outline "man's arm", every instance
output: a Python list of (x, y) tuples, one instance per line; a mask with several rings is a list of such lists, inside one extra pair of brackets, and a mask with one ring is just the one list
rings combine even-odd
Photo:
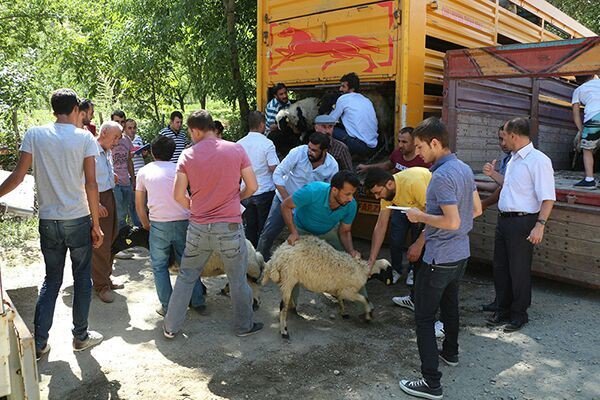
[(425, 243), (425, 234), (423, 229), (413, 244), (408, 248), (407, 253), (407, 257), (408, 261), (413, 262), (417, 262), (421, 256)]
[(95, 248), (99, 248), (102, 244), (104, 238), (104, 234), (101, 229), (99, 224), (100, 212), (100, 205), (97, 181), (96, 178), (96, 171), (95, 156), (84, 157), (84, 163), (85, 189), (92, 220), (92, 229), (91, 233), (92, 237), (92, 243)]
[(147, 195), (146, 191), (140, 190), (135, 190), (135, 203), (136, 211), (143, 228), (149, 231), (150, 227), (150, 223), (146, 205), (147, 203)]
[(473, 218), (476, 218), (481, 215), (483, 211), (482, 204), (479, 194), (477, 190), (473, 190)]
[(173, 189), (173, 195), (176, 202), (186, 209), (190, 209), (190, 200), (187, 195), (188, 179), (186, 174), (182, 172), (177, 172), (175, 178)]
[(294, 245), (294, 244), (299, 238), (299, 234), (296, 226), (293, 219), (293, 210), (296, 206), (291, 195), (285, 199), (281, 205), (281, 211), (283, 219), (290, 233), (287, 240), (290, 245)]
[(360, 253), (354, 249), (351, 230), (352, 230), (352, 224), (347, 224), (340, 222), (339, 228), (338, 232), (341, 243), (347, 253), (356, 258), (360, 258)]
[(416, 208), (412, 208), (406, 211), (409, 221), (415, 223), (425, 223), (425, 224), (439, 229), (450, 230), (459, 230), (461, 222), (457, 204), (452, 204), (450, 205), (441, 205), (442, 215), (434, 215), (428, 214)]
[(581, 118), (580, 103), (575, 103), (572, 105), (573, 119), (575, 124), (579, 132), (580, 131), (581, 131), (583, 127), (582, 119)]
[(394, 163), (393, 165), (392, 161), (389, 160), (384, 162), (373, 164), (359, 164), (356, 169), (358, 173), (361, 173), (373, 168), (380, 168), (386, 170), (386, 171), (391, 170), (394, 168)]
[(371, 242), (370, 254), (368, 262), (370, 267), (374, 264), (382, 245), (385, 238), (390, 217), (391, 217), (391, 210), (386, 208), (381, 208), (378, 217), (375, 227), (373, 231)]
[(27, 172), (31, 168), (32, 162), (32, 154), (27, 152), (21, 151), (19, 159), (15, 168), (12, 172), (4, 182), (0, 184), (0, 197), (1, 197), (9, 193), (22, 183)]
[(241, 177), (245, 185), (244, 190), (240, 194), (240, 200), (243, 200), (252, 196), (258, 189), (258, 185), (257, 181), (256, 176), (251, 166), (241, 169)]
[[(545, 228), (545, 223), (548, 219), (551, 213), (555, 201), (551, 200), (544, 200), (541, 205), (538, 220), (527, 238), (532, 244), (536, 245), (540, 243), (543, 239), (544, 232)], [(540, 220), (545, 222), (541, 224)]]
[(501, 189), (501, 187), (496, 187), (496, 191), (495, 189), (492, 194), (491, 194), (483, 200), (481, 201), (482, 211), (482, 212), (488, 208), (489, 207), (497, 203), (498, 202)]
[(285, 187), (285, 181), (284, 177), (293, 169), (297, 162), (297, 150), (293, 149), (282, 161), (275, 169), (273, 173), (273, 181), (277, 189), (284, 200), (289, 197), (289, 193), (287, 191)]
[(499, 187), (498, 183), (492, 182), (483, 182), (477, 181), (476, 184), (477, 189), (483, 191), (492, 192), (496, 191)]
[(495, 170), (496, 161), (495, 159), (490, 163), (486, 163), (483, 167), (483, 173), (487, 176), (494, 180), (498, 185), (502, 186), (504, 182), (504, 176)]
[(130, 183), (133, 190), (135, 191), (136, 183), (136, 179), (134, 169), (133, 160), (131, 152), (128, 152), (128, 170), (130, 177)]

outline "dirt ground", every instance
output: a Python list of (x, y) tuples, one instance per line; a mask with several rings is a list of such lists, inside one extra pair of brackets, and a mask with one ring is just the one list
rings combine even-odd
[[(350, 308), (352, 319), (344, 320), (338, 316), (336, 304), (324, 296), (303, 291), (300, 297), (299, 316), (289, 316), (290, 342), (281, 340), (278, 328), (279, 289), (271, 283), (263, 289), (261, 309), (256, 313), (256, 320), (265, 322), (265, 331), (247, 338), (238, 338), (232, 334), (230, 300), (218, 294), (225, 281), (224, 277), (208, 279), (208, 308), (206, 316), (189, 311), (183, 334), (171, 342), (162, 337), (162, 319), (155, 311), (157, 301), (147, 252), (141, 248), (133, 260), (119, 260), (115, 266), (115, 280), (125, 283), (125, 289), (118, 291), (114, 304), (105, 304), (94, 296), (90, 313), (90, 328), (102, 333), (106, 340), (90, 351), (75, 354), (71, 348), (71, 321), (72, 279), (67, 267), (50, 334), (51, 353), (39, 363), (42, 398), (65, 400), (114, 399), (370, 399), (409, 398), (399, 390), (398, 379), (419, 376), (419, 363), (412, 313), (393, 304), (390, 297), (409, 292), (403, 284), (387, 287), (375, 280), (368, 283), (371, 301), (375, 304), (374, 321), (368, 324), (357, 317), (361, 310)], [(600, 293), (540, 279), (534, 281), (533, 305), (530, 310), (530, 323), (520, 332), (509, 334), (485, 327), (480, 305), (492, 299), (493, 290), (490, 267), (471, 265), (461, 287), (461, 313), (460, 362), (458, 367), (441, 366), (445, 399), (600, 399), (600, 342), (597, 329), (600, 325)], [(31, 327), (38, 287), (44, 278), (43, 263), (38, 259), (34, 264), (2, 269), (2, 281), (23, 317)], [(358, 246), (366, 255), (368, 243), (359, 241)]]

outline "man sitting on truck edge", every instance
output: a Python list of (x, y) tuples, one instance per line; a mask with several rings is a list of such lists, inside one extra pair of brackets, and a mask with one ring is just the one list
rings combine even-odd
[[(594, 176), (594, 151), (600, 143), (600, 80), (594, 75), (576, 76), (577, 83), (581, 85), (573, 91), (572, 104), (574, 122), (581, 134), (581, 146), (583, 153), (583, 159), (585, 171), (585, 178), (573, 186), (592, 190), (596, 189), (596, 182)], [(580, 112), (580, 105), (584, 105), (584, 118), (582, 123)]]
[(374, 107), (371, 101), (366, 97), (358, 92), (360, 84), (359, 77), (354, 73), (350, 73), (343, 76), (340, 80), (341, 84), (339, 89), (342, 94), (337, 100), (334, 110), (329, 115), (336, 120), (341, 120), (343, 127), (336, 126), (333, 133), (333, 137), (345, 143), (353, 155), (364, 156), (370, 155), (377, 145), (378, 141), (378, 122)]

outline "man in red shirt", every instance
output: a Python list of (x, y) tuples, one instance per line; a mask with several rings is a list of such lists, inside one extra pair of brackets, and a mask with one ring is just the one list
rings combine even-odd
[[(205, 109), (194, 112), (188, 117), (187, 124), (194, 146), (184, 150), (178, 160), (173, 192), (176, 201), (191, 212), (184, 253), (181, 262), (179, 274), (169, 302), (164, 324), (164, 336), (169, 339), (174, 338), (184, 322), (188, 305), (195, 285), (206, 263), (213, 252), (220, 253), (229, 282), (234, 316), (234, 325), (237, 336), (247, 336), (261, 330), (264, 324), (253, 321), (252, 293), (246, 279), (247, 267), (247, 250), (242, 222), (240, 201), (249, 197), (257, 190), (258, 184), (249, 159), (244, 149), (241, 145), (218, 138), (211, 115)], [(244, 189), (240, 191), (240, 178), (244, 183)], [(189, 184), (191, 199), (186, 193)]]
[(372, 168), (379, 168), (390, 171), (392, 174), (411, 167), (422, 167), (429, 168), (432, 164), (424, 162), (421, 156), (417, 155), (415, 149), (414, 139), (412, 135), (413, 129), (412, 127), (404, 127), (399, 131), (398, 138), (398, 147), (392, 152), (388, 161), (383, 162), (376, 164), (359, 164), (357, 167), (357, 172), (362, 173)]

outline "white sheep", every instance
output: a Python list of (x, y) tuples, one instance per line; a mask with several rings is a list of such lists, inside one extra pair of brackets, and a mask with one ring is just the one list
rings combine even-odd
[(276, 121), (279, 129), (285, 129), (282, 125), (282, 120), (287, 119), (287, 122), (296, 135), (301, 134), (315, 130), (313, 124), (318, 113), (319, 105), (319, 99), (315, 97), (309, 97), (297, 101), (285, 109), (280, 110), (276, 116)]
[[(282, 299), (282, 304), (280, 314), (280, 332), (283, 338), (290, 339), (287, 327), (287, 313), (290, 306), (292, 290), (298, 283), (313, 292), (322, 293), (328, 293), (338, 298), (341, 315), (345, 317), (344, 300), (356, 301), (362, 303), (365, 309), (365, 317), (367, 321), (372, 319), (372, 308), (367, 298), (359, 293), (360, 289), (364, 287), (369, 277), (368, 263), (364, 260), (356, 259), (348, 254), (337, 250), (323, 240), (311, 235), (301, 237), (293, 246), (285, 242), (276, 249), (271, 258), (266, 264), (262, 282), (263, 286), (269, 279), (278, 284), (280, 288)], [(371, 276), (382, 280), (391, 279), (391, 264), (385, 259), (376, 260)]]
[[(255, 250), (251, 242), (247, 239), (245, 239), (248, 255), (248, 260), (247, 279), (253, 293), (253, 305), (254, 309), (257, 309), (260, 303), (260, 289), (259, 282), (265, 263), (262, 255)], [(220, 256), (217, 252), (213, 252), (205, 265), (201, 274), (201, 277), (210, 277), (219, 276), (225, 274), (224, 265)], [(229, 283), (221, 291), (222, 294), (229, 295)]]

